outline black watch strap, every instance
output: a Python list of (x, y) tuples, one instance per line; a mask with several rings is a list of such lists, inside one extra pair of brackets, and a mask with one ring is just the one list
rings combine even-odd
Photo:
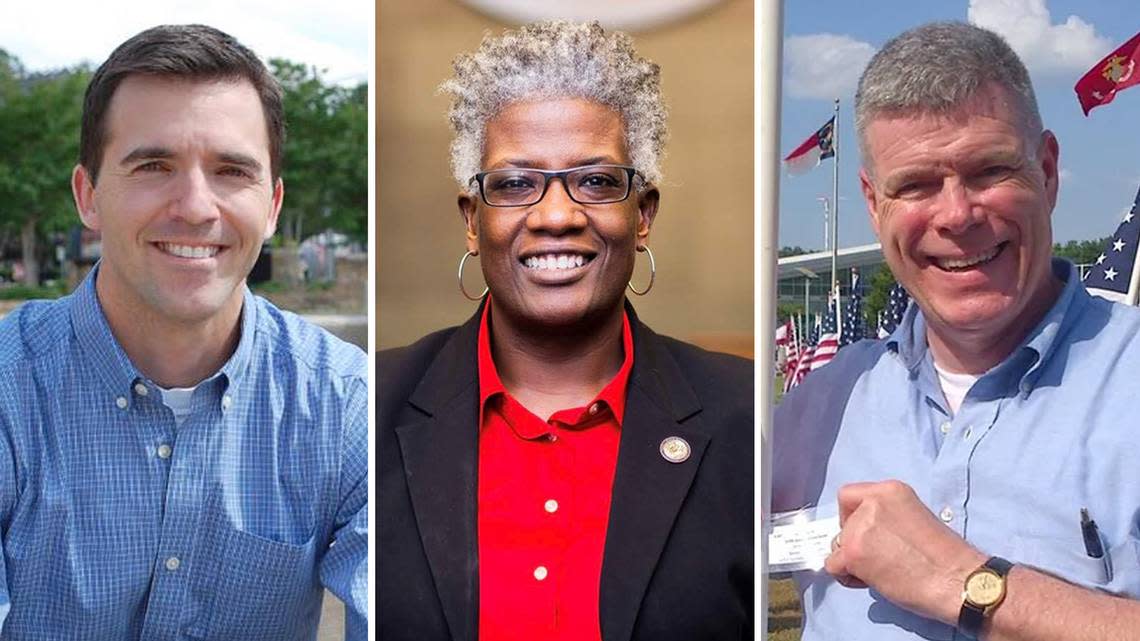
[[(985, 621), (986, 610), (971, 603), (964, 598), (959, 615), (957, 629), (962, 633), (974, 639), (979, 638)], [(992, 556), (982, 566), (995, 572), (1002, 577), (1006, 577), (1013, 566), (1012, 562), (1000, 557)]]

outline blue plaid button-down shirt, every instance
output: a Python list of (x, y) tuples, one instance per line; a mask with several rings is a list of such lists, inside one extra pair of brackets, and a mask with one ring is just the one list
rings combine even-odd
[(324, 586), (346, 602), (348, 639), (366, 637), (367, 528), (366, 361), (362, 352), (245, 291), (240, 343), (227, 363), (193, 393), (191, 416), (178, 428), (157, 387), (133, 366), (111, 333), (96, 297), (93, 273), (76, 292), (57, 301), (26, 303), (0, 323), (0, 639), (26, 640), (209, 639), (274, 640), (315, 639)]

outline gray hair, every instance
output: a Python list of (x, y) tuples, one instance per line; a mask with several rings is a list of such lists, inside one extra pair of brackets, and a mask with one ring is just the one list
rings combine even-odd
[(454, 176), (462, 189), (467, 189), (470, 178), (480, 171), (486, 123), (508, 105), (523, 100), (562, 97), (584, 98), (613, 108), (621, 116), (632, 165), (650, 182), (660, 182), (661, 176), (659, 165), (666, 136), (666, 111), (660, 95), (660, 73), (658, 65), (636, 54), (631, 37), (621, 32), (608, 33), (596, 22), (545, 21), (526, 25), (497, 37), (486, 34), (476, 51), (458, 56), (453, 62), (454, 76), (440, 85), (440, 91), (452, 95), (448, 116), (455, 136), (451, 144), (451, 164)]
[(1001, 36), (983, 28), (960, 22), (939, 22), (917, 27), (894, 38), (875, 54), (861, 76), (855, 98), (856, 127), (860, 148), (866, 160), (868, 151), (866, 132), (872, 120), (883, 115), (935, 114), (952, 112), (974, 96), (988, 84), (1004, 88), (1012, 101), (1011, 107), (1018, 114), (1024, 140), (1031, 154), (1036, 148), (1031, 142), (1040, 136), (1043, 127), (1032, 84), (1024, 64)]

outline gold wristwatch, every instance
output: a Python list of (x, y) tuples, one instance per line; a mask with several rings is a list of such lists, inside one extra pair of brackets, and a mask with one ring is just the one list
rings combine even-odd
[(985, 620), (1003, 601), (1006, 591), (1006, 576), (1014, 564), (1000, 557), (994, 556), (968, 575), (964, 582), (963, 601), (958, 620), (958, 630), (964, 634), (977, 639), (981, 633)]

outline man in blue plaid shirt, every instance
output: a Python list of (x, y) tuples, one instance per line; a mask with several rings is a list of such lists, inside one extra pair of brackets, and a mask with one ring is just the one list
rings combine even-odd
[(283, 137), (281, 89), (254, 54), (226, 34), (204, 26), (166, 26), (148, 30), (123, 43), (93, 75), (84, 103), (80, 157), (71, 182), (83, 224), (102, 233), (102, 260), (74, 293), (57, 301), (28, 303), (0, 321), (0, 639), (314, 639), (325, 587), (347, 605), (347, 638), (366, 638), (367, 521), (366, 370), (363, 352), (250, 294), (245, 282), (264, 240), (273, 235), (284, 192), (280, 174)]

